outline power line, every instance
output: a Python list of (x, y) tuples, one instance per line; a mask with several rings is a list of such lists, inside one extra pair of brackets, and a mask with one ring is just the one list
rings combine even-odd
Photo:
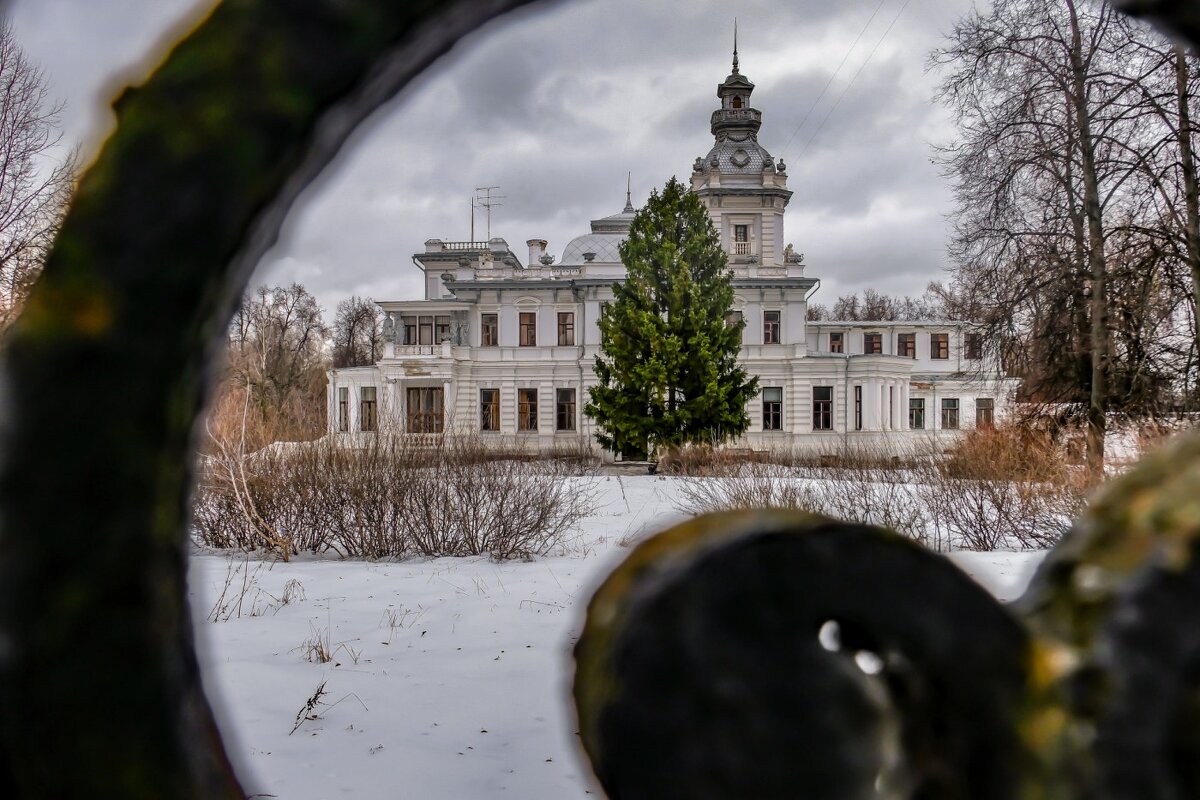
[(795, 138), (806, 122), (818, 103), (822, 99), (832, 83), (840, 73), (842, 68), (881, 8), (886, 0), (880, 0), (872, 13), (846, 52), (838, 66), (828, 79), (821, 91), (814, 100), (793, 132), (782, 150), (781, 155), (786, 153)]
[(906, 0), (903, 4), (883, 34), (873, 47), (867, 58), (859, 68), (838, 97), (817, 128), (805, 144), (798, 157), (803, 158), (812, 143), (819, 134), (830, 117), (876, 52), (879, 47), (889, 34), (911, 0)]

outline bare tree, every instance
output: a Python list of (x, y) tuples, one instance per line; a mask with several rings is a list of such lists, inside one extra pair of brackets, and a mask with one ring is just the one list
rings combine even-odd
[(1137, 198), (1128, 185), (1130, 171), (1120, 143), (1136, 139), (1136, 122), (1128, 115), (1140, 76), (1129, 71), (1133, 49), (1130, 23), (1104, 5), (1064, 0), (997, 0), (987, 12), (973, 11), (958, 22), (945, 48), (934, 53), (933, 63), (948, 69), (940, 95), (956, 113), (960, 138), (940, 154), (954, 183), (958, 203), (954, 247), (958, 288), (992, 310), (987, 320), (995, 327), (1014, 326), (1043, 346), (1040, 353), (1025, 353), (1027, 364), (1055, 379), (1065, 371), (1069, 379), (1056, 382), (1087, 404), (1088, 465), (1096, 476), (1103, 469), (1106, 417), (1110, 404), (1111, 351), (1109, 238), (1134, 214)]
[(946, 317), (945, 310), (941, 296), (935, 291), (938, 287), (933, 285), (920, 297), (896, 297), (880, 293), (873, 289), (866, 289), (863, 293), (839, 296), (831, 309), (821, 305), (808, 306), (807, 318), (811, 321), (827, 320), (846, 321), (916, 321)]
[(230, 331), (229, 370), (232, 387), (246, 387), (267, 428), (286, 438), (309, 438), (323, 432), (322, 421), (311, 411), (324, 408), (326, 344), (330, 332), (316, 299), (300, 284), (294, 283), (287, 287), (260, 286), (247, 294), (235, 315)]
[(333, 327), (333, 366), (337, 368), (373, 365), (382, 357), (384, 335), (382, 310), (372, 299), (354, 296), (339, 302)]
[(78, 156), (73, 150), (59, 162), (53, 161), (52, 154), (61, 140), (59, 115), (63, 106), (51, 100), (43, 74), (25, 55), (17, 43), (11, 25), (0, 24), (0, 327), (7, 327), (22, 305), (30, 286), (40, 271), (46, 253), (57, 231), (74, 184)]

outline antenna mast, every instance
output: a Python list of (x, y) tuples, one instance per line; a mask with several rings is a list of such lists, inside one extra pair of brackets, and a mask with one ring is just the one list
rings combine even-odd
[[(504, 199), (505, 195), (493, 195), (492, 191), (501, 188), (498, 186), (484, 186), (482, 187), (476, 187), (476, 195), (473, 199), (473, 205), (487, 209), (487, 237), (490, 242), (491, 237), (490, 222), (491, 209), (496, 206), (500, 206), (504, 204), (496, 201)], [(481, 198), (478, 193), (484, 193)], [(472, 232), (472, 239), (475, 237)]]

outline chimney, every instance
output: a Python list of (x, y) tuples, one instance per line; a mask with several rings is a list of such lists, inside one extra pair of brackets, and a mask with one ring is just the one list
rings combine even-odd
[(537, 267), (540, 263), (540, 259), (546, 252), (548, 241), (543, 239), (532, 239), (527, 240), (528, 252), (528, 267)]

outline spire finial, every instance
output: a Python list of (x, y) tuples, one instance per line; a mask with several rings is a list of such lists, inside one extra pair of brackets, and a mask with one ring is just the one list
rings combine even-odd
[(627, 173), (627, 198), (624, 210), (626, 212), (631, 212), (635, 210), (632, 205), (631, 200), (631, 171)]
[(739, 74), (738, 48), (737, 43), (737, 20), (735, 17), (734, 26), (734, 38), (733, 61), (733, 67), (732, 71), (734, 75)]

